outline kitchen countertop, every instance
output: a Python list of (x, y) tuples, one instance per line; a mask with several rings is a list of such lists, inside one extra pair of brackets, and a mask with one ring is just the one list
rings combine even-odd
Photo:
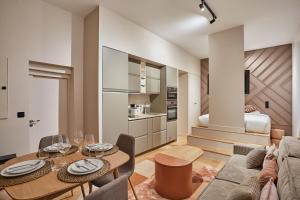
[(140, 119), (155, 118), (153, 117), (167, 116), (167, 114), (163, 113), (151, 113), (147, 114), (142, 114), (135, 117), (128, 117), (128, 121), (138, 120)]

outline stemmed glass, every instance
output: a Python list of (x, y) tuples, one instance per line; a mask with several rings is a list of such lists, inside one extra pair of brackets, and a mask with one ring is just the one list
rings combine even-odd
[[(84, 141), (84, 145), (87, 146), (89, 145), (91, 148), (91, 145), (95, 144), (95, 142), (94, 135), (92, 134), (86, 134), (85, 137)], [(91, 157), (91, 155), (90, 148), (88, 148), (89, 153), (89, 157)]]
[(75, 144), (79, 147), (79, 152), (81, 152), (82, 148), (82, 143), (84, 139), (83, 133), (81, 130), (76, 133), (78, 134), (75, 134), (74, 140)]
[(63, 138), (61, 135), (58, 139), (59, 139), (58, 142), (58, 149), (61, 154), (62, 154), (64, 159), (62, 160), (64, 160), (63, 164), (67, 164), (66, 160), (65, 159), (65, 154), (70, 150), (71, 146), (70, 141), (69, 143), (69, 138), (67, 137)]

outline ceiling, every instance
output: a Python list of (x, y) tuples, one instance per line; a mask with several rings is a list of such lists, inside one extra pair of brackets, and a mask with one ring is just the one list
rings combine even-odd
[[(209, 15), (208, 11), (201, 12), (198, 6), (200, 0), (101, 0), (101, 5), (118, 13), (124, 17), (145, 28), (182, 48), (189, 53), (199, 58), (203, 58), (208, 57), (208, 34), (216, 32), (244, 24), (245, 28), (245, 50), (249, 50), (290, 43), (296, 38), (296, 33), (300, 33), (300, 0), (206, 0), (218, 18), (214, 24), (209, 24), (207, 18)], [(96, 7), (98, 0), (44, 0), (66, 9), (84, 16)]]

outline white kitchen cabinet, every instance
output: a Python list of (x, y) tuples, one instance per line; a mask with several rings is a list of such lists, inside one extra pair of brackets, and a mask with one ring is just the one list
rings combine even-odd
[(160, 81), (159, 79), (147, 78), (146, 81), (146, 92), (149, 93), (154, 93), (159, 94), (160, 92)]
[(146, 119), (143, 119), (139, 120), (129, 121), (129, 134), (135, 137), (139, 137), (145, 135), (149, 134), (148, 133), (148, 120)]
[(167, 142), (169, 142), (177, 139), (177, 120), (173, 121), (167, 122)]
[(128, 54), (107, 47), (103, 47), (103, 77), (103, 89), (107, 91), (128, 91)]
[(107, 142), (110, 143), (115, 144), (118, 138), (121, 133), (126, 134), (128, 134), (128, 94), (124, 93), (110, 92), (104, 92), (103, 95), (103, 142)]
[(129, 74), (128, 75), (128, 89), (129, 91), (127, 92), (134, 93), (139, 93), (140, 91), (140, 76)]
[(157, 133), (153, 133), (153, 147), (157, 147), (161, 145), (161, 132), (155, 132)]
[(8, 61), (6, 57), (0, 57), (0, 119), (4, 119), (8, 117)]
[(141, 153), (147, 150), (148, 150), (148, 135), (143, 135), (145, 136), (137, 137), (135, 139), (135, 153), (136, 155)]
[(168, 87), (177, 87), (178, 83), (178, 70), (174, 68), (171, 67), (167, 67), (166, 73), (166, 77), (167, 81), (166, 82)]
[(157, 132), (162, 130), (166, 130), (167, 126), (166, 128), (166, 116), (160, 116), (162, 117), (157, 117), (153, 118), (152, 131), (153, 132)]
[(160, 137), (161, 137), (160, 141), (160, 145), (166, 144), (167, 142), (167, 131), (165, 130), (163, 131), (161, 131), (161, 133)]
[(147, 78), (160, 79), (160, 69), (155, 68), (147, 66), (146, 67), (146, 76)]
[(136, 75), (140, 76), (140, 68), (141, 64), (130, 61), (129, 60), (128, 67), (128, 74)]

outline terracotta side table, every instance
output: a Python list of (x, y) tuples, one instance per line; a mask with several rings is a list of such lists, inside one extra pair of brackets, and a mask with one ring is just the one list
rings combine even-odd
[[(203, 154), (202, 150), (196, 147), (186, 146), (179, 146), (174, 148), (170, 151), (167, 150), (164, 152), (157, 154), (154, 159), (155, 161), (155, 190), (164, 198), (177, 200), (187, 198), (192, 195), (192, 163)], [(189, 154), (186, 153), (189, 152)]]

